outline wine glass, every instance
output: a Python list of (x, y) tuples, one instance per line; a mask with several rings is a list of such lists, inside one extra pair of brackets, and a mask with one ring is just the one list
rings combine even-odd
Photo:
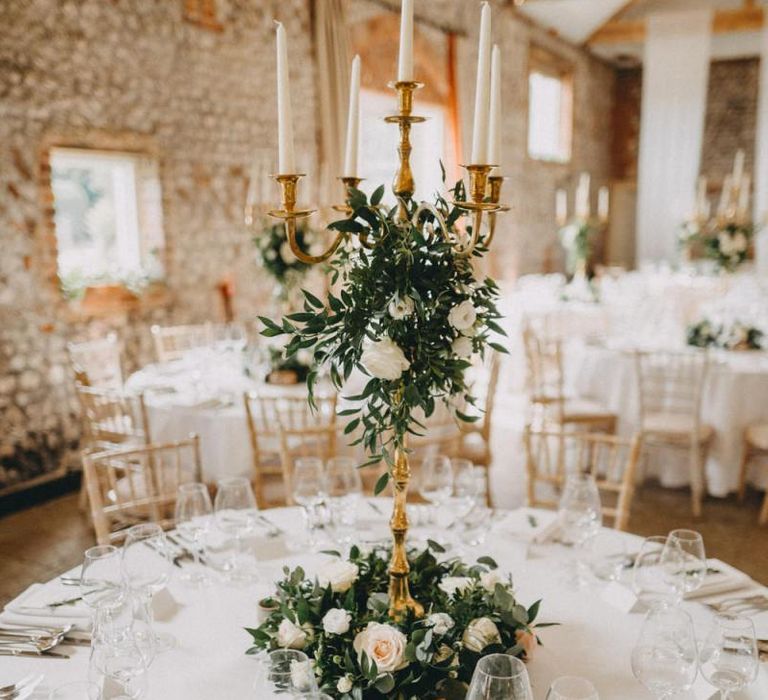
[(643, 624), (639, 638), (632, 652), (631, 660), (633, 675), (659, 700), (672, 697), (677, 693), (690, 689), (697, 675), (697, 651), (692, 622), (690, 616), (682, 610), (667, 604), (659, 604), (648, 613)]
[(602, 524), (602, 510), (599, 492), (593, 475), (585, 472), (574, 471), (567, 474), (559, 503), (558, 514), (562, 541), (575, 547), (577, 553), (575, 582), (578, 588), (586, 585), (588, 580), (585, 574), (585, 566), (582, 558), (584, 549), (589, 541), (600, 532)]
[(110, 609), (119, 607), (125, 599), (126, 593), (125, 582), (121, 566), (121, 551), (113, 545), (98, 545), (85, 550), (80, 579), (80, 592), (84, 603), (95, 612), (100, 609)]
[(204, 537), (211, 527), (211, 518), (213, 509), (207, 485), (200, 483), (188, 483), (178, 486), (175, 514), (176, 527), (181, 535), (192, 542), (191, 550), (193, 554), (195, 571), (185, 571), (181, 577), (195, 587), (205, 586), (211, 583), (211, 579), (202, 568), (200, 558), (200, 551)]
[(670, 570), (680, 581), (679, 585), (684, 594), (692, 592), (701, 587), (707, 570), (707, 563), (703, 539), (701, 534), (693, 530), (677, 529), (670, 532), (661, 555), (661, 561), (669, 565)]
[(303, 508), (308, 537), (307, 544), (310, 548), (317, 545), (316, 531), (318, 526), (318, 508), (324, 504), (327, 493), (327, 485), (324, 473), (322, 460), (318, 458), (299, 458), (295, 460), (291, 481), (293, 500)]
[(624, 536), (616, 531), (606, 530), (593, 537), (589, 544), (589, 560), (591, 571), (598, 580), (605, 581), (614, 581), (619, 579), (627, 561), (626, 545)]
[(362, 480), (355, 460), (350, 457), (334, 457), (327, 462), (325, 475), (327, 500), (331, 516), (331, 520), (336, 538), (340, 543), (349, 543), (356, 526), (358, 505), (362, 496)]
[(453, 473), (450, 459), (442, 455), (433, 455), (425, 458), (422, 462), (419, 483), (419, 491), (421, 496), (431, 504), (429, 519), (430, 523), (434, 525), (436, 508), (447, 502), (453, 491)]
[(311, 697), (318, 692), (317, 682), (309, 659), (306, 654), (298, 650), (280, 649), (264, 654), (259, 660), (259, 667), (254, 688), (257, 692), (258, 697), (266, 696), (270, 697), (284, 695), (294, 698), (303, 694), (307, 694)]
[(670, 562), (663, 559), (662, 555), (667, 543), (667, 536), (653, 536), (645, 539), (642, 544), (633, 566), (633, 589), (639, 601), (648, 607), (652, 607), (658, 604), (679, 603), (682, 596), (682, 580), (675, 576), (674, 568)]
[(132, 700), (137, 700), (143, 697), (147, 690), (147, 665), (145, 657), (138, 645), (133, 639), (127, 638), (114, 643), (97, 643), (92, 646), (88, 672), (90, 681), (100, 687), (105, 697), (114, 698), (128, 698)]
[(480, 493), (481, 479), (481, 473), (470, 460), (462, 458), (455, 458), (450, 461), (454, 479), (454, 485), (452, 506), (459, 520), (467, 516), (477, 504)]
[(546, 696), (546, 700), (599, 700), (599, 696), (594, 686), (589, 680), (575, 676), (563, 676), (553, 681)]
[(244, 563), (245, 555), (243, 539), (255, 530), (258, 520), (258, 510), (250, 481), (244, 477), (234, 477), (219, 481), (217, 493), (214, 502), (215, 519), (219, 529), (235, 538), (235, 551), (232, 558), (226, 565), (228, 579), (234, 583), (248, 583), (253, 581), (254, 577), (253, 572), (248, 570)]
[(175, 639), (169, 633), (157, 634), (154, 630), (154, 621), (152, 607), (152, 597), (166, 586), (170, 578), (173, 566), (171, 549), (162, 528), (157, 523), (145, 523), (131, 526), (127, 532), (122, 554), (122, 570), (128, 586), (135, 596), (138, 607), (136, 614), (138, 621), (146, 627), (146, 633), (137, 632), (136, 637), (138, 643), (147, 647), (152, 652), (145, 651), (145, 656), (152, 655), (169, 649), (175, 646)]
[(527, 671), (523, 662), (518, 658), (505, 654), (489, 654), (479, 660), (474, 671), (466, 700), (534, 700)]
[(727, 700), (731, 694), (749, 686), (756, 678), (758, 667), (758, 655), (754, 625), (749, 618), (735, 615), (717, 615), (714, 619), (700, 649), (699, 661), (702, 674), (706, 680), (719, 690), (721, 700)]

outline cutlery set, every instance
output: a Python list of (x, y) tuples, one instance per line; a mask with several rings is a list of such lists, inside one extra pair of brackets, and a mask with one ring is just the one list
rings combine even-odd
[[(35, 626), (0, 625), (0, 656), (16, 656), (62, 658), (69, 658), (69, 655), (58, 650), (58, 646), (90, 645), (90, 636), (84, 633), (73, 632), (71, 624), (57, 627)], [(0, 700), (5, 700), (2, 691), (0, 687)]]
[(29, 674), (18, 681), (14, 683), (8, 684), (0, 687), (0, 700), (22, 700), (22, 698), (27, 698), (31, 694), (44, 678), (43, 674)]

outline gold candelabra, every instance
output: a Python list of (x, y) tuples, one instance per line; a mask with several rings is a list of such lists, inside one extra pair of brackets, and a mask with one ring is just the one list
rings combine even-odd
[[(472, 232), (469, 236), (451, 235), (437, 210), (426, 204), (420, 205), (411, 220), (412, 225), (418, 225), (420, 215), (427, 210), (438, 220), (440, 233), (451, 242), (457, 255), (464, 257), (471, 255), (478, 245), (489, 246), (494, 236), (497, 214), (508, 210), (500, 201), (503, 176), (490, 176), (493, 164), (473, 164), (465, 166), (469, 179), (469, 200), (454, 200), (453, 205), (473, 214)], [(399, 619), (409, 612), (417, 617), (424, 616), (424, 607), (411, 596), (408, 583), (409, 567), (405, 542), (408, 530), (406, 503), (411, 472), (406, 446), (396, 449), (392, 474), (394, 496), (393, 511), (390, 521), (393, 543), (389, 572), (390, 618)], [(410, 138), (412, 124), (424, 122), (425, 118), (413, 114), (413, 94), (424, 84), (413, 81), (398, 81), (389, 85), (397, 92), (398, 113), (385, 117), (385, 122), (398, 124), (400, 138), (398, 146), (399, 167), (393, 181), (392, 190), (398, 200), (397, 219), (405, 224), (409, 219), (409, 205), (415, 192), (415, 184), (410, 162), (412, 148)], [(312, 255), (299, 248), (296, 236), (296, 220), (312, 215), (313, 210), (297, 208), (297, 188), (302, 174), (282, 174), (273, 176), (281, 187), (281, 208), (272, 210), (268, 214), (284, 221), (287, 239), (294, 255), (304, 263), (321, 263), (331, 257), (349, 234), (339, 231), (328, 248), (320, 255)], [(349, 190), (357, 187), (362, 179), (355, 177), (341, 177), (347, 197), (347, 203), (333, 206), (334, 210), (353, 216), (354, 212), (349, 202)], [(488, 232), (484, 238), (481, 234), (484, 213), (488, 215)], [(362, 233), (357, 236), (362, 246), (370, 247), (366, 235)]]

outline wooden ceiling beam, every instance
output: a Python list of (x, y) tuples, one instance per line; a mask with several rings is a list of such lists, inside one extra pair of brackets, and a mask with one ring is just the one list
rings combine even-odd
[[(713, 33), (718, 34), (758, 30), (762, 28), (765, 20), (762, 4), (747, 4), (741, 8), (720, 10), (714, 12), (712, 27)], [(631, 43), (643, 43), (646, 33), (646, 22), (642, 20), (614, 20), (605, 24), (588, 39), (587, 44), (591, 46), (602, 44)]]

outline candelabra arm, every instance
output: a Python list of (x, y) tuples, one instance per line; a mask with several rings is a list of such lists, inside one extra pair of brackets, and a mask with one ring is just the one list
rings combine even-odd
[(499, 205), (502, 185), (505, 178), (503, 176), (493, 175), (488, 178), (488, 183), (489, 191), (488, 198), (491, 203), (497, 204), (499, 208), (497, 210), (489, 212), (488, 219), (488, 232), (483, 242), (485, 247), (489, 248), (493, 240), (495, 232), (497, 220), (497, 214), (508, 211), (510, 207)]
[(465, 166), (469, 174), (469, 201), (457, 200), (451, 202), (457, 207), (474, 213), (473, 220), (472, 233), (469, 241), (465, 243), (457, 242), (455, 249), (457, 255), (464, 257), (471, 255), (480, 240), (480, 233), (483, 221), (483, 212), (491, 213), (500, 210), (500, 205), (486, 200), (486, 193), (488, 185), (489, 174), (494, 166), (489, 164), (472, 164)]

